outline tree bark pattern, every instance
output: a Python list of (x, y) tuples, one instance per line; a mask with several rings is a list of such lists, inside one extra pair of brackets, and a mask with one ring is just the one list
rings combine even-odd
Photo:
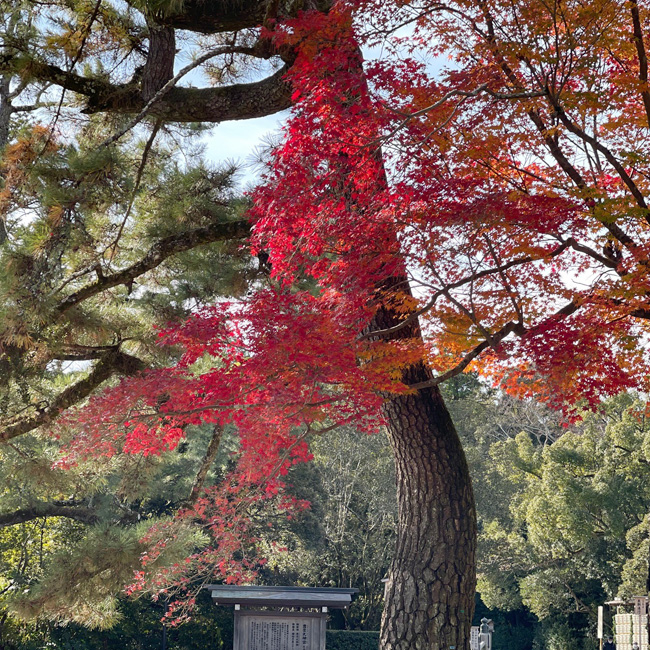
[[(396, 547), (386, 587), (380, 646), (381, 650), (469, 650), (470, 631), (475, 595), (476, 514), (470, 475), (462, 445), (438, 387), (431, 386), (406, 395), (388, 397), (384, 406), (388, 431), (395, 458), (398, 510), (398, 525)], [(401, 317), (388, 306), (379, 309), (367, 333), (396, 326)], [(408, 386), (431, 381), (432, 373), (422, 362), (404, 369), (403, 380)], [(422, 333), (415, 318), (410, 325), (391, 333), (390, 338), (420, 338)], [(382, 289), (385, 295), (399, 287), (408, 291), (408, 281), (404, 278), (391, 278)]]
[(144, 69), (142, 81), (142, 98), (145, 103), (149, 101), (174, 75), (174, 63), (176, 50), (175, 31), (172, 27), (161, 26), (149, 21), (149, 46), (147, 60)]
[[(10, 76), (0, 76), (0, 154), (9, 141), (9, 133), (10, 121), (13, 111), (9, 97), (10, 89)], [(6, 241), (8, 237), (4, 216), (0, 216), (0, 245)]]
[[(259, 81), (211, 88), (173, 87), (147, 111), (150, 116), (170, 122), (217, 122), (249, 119), (273, 114), (291, 107), (291, 86), (285, 79), (289, 66), (285, 65), (275, 73)], [(140, 81), (121, 84), (113, 84), (98, 77), (85, 77), (76, 73), (66, 71), (54, 65), (17, 55), (0, 54), (0, 73), (14, 74), (20, 69), (25, 69), (33, 79), (54, 84), (86, 97), (86, 106), (82, 112), (90, 114), (104, 111), (127, 115), (140, 113), (146, 104), (143, 98)]]
[[(440, 650), (454, 648), (465, 650), (469, 648), (469, 634), (474, 605), (476, 525), (472, 488), (467, 465), (461, 444), (438, 388), (431, 387), (414, 394), (391, 399), (385, 405), (389, 435), (395, 454), (398, 507), (398, 536), (387, 588), (381, 640), (382, 650)], [(409, 368), (409, 381), (416, 382), (430, 375), (424, 366)]]

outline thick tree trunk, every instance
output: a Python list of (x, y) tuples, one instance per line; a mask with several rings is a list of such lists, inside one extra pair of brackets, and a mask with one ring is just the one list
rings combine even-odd
[[(10, 88), (10, 76), (0, 76), (0, 155), (9, 141), (9, 131), (11, 116), (14, 111), (9, 98)], [(0, 244), (4, 243), (8, 237), (4, 216), (0, 216)]]
[[(463, 448), (438, 387), (431, 387), (407, 395), (388, 398), (384, 406), (389, 435), (395, 457), (398, 509), (398, 525), (396, 547), (386, 587), (380, 646), (380, 650), (469, 650), (469, 637), (475, 594), (476, 515), (471, 481)], [(369, 328), (370, 332), (394, 326), (400, 320), (390, 308), (381, 308)], [(431, 372), (423, 363), (406, 368), (403, 379), (406, 384), (412, 385), (431, 379)], [(421, 336), (418, 323), (396, 331), (391, 338), (416, 338)], [(406, 287), (406, 278), (393, 278), (384, 289), (389, 293), (396, 286)]]
[[(393, 399), (386, 403), (389, 435), (395, 455), (398, 505), (398, 537), (386, 591), (386, 600), (382, 623), (381, 650), (430, 650), (469, 649), (469, 634), (474, 606), (475, 574), (476, 522), (471, 483), (463, 450), (438, 388), (428, 388), (415, 394)], [(427, 370), (421, 366), (409, 370), (411, 382), (427, 379)]]
[(9, 141), (9, 129), (11, 116), (13, 112), (9, 97), (10, 85), (10, 76), (0, 76), (0, 152)]

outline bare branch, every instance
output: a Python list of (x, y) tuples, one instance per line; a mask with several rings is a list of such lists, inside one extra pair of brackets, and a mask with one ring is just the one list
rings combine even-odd
[(599, 151), (612, 166), (628, 188), (638, 204), (646, 213), (646, 221), (650, 222), (650, 215), (647, 204), (643, 195), (623, 166), (616, 158), (611, 151), (595, 138), (576, 125), (565, 112), (562, 106), (560, 106), (556, 99), (551, 97), (550, 100), (560, 120), (569, 131), (591, 145), (594, 149)]
[(421, 316), (433, 308), (438, 299), (444, 295), (449, 291), (465, 285), (487, 276), (501, 273), (513, 267), (539, 260), (554, 257), (560, 254), (570, 246), (572, 241), (576, 241), (571, 238), (565, 241), (559, 246), (543, 257), (535, 258), (529, 255), (514, 259), (502, 265), (482, 270), (464, 277), (454, 282), (444, 286), (433, 294), (430, 300), (420, 309), (412, 313), (402, 321), (392, 327), (365, 333), (359, 337), (359, 340), (364, 340), (388, 337), (392, 334), (413, 323)]
[(515, 332), (520, 336), (524, 334), (526, 330), (520, 323), (509, 322), (497, 332), (490, 334), (490, 341), (485, 340), (479, 344), (464, 356), (462, 360), (455, 366), (451, 369), (429, 380), (408, 386), (413, 390), (419, 390), (436, 386), (451, 378), (460, 374), (466, 369), (468, 365), (484, 351), (490, 347), (495, 348), (510, 334)]

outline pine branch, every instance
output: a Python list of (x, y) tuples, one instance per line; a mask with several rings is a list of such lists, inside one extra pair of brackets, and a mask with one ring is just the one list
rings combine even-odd
[(77, 344), (64, 345), (59, 351), (52, 352), (51, 357), (52, 360), (68, 361), (75, 361), (94, 360), (102, 358), (105, 354), (115, 349), (116, 345), (89, 346)]
[(205, 0), (184, 0), (180, 13), (164, 16), (158, 18), (158, 23), (203, 34), (211, 34), (237, 31), (261, 25), (266, 11), (267, 3), (259, 0), (239, 0), (230, 4), (222, 3), (205, 2)]
[(0, 429), (0, 442), (4, 442), (34, 430), (39, 427), (48, 424), (58, 417), (61, 412), (86, 398), (98, 386), (115, 374), (132, 375), (144, 369), (144, 363), (139, 359), (114, 348), (102, 356), (89, 374), (83, 379), (70, 386), (63, 391), (47, 406), (31, 417), (23, 419)]
[(45, 517), (62, 517), (88, 524), (92, 524), (97, 522), (99, 518), (96, 511), (91, 508), (79, 505), (64, 505), (53, 503), (40, 503), (31, 507), (20, 509), (10, 513), (0, 514), (0, 528), (6, 527), (23, 523)]
[(141, 260), (121, 271), (109, 275), (98, 277), (96, 281), (71, 294), (59, 303), (56, 309), (60, 315), (81, 302), (110, 288), (120, 285), (128, 285), (136, 278), (155, 268), (172, 255), (192, 249), (198, 246), (219, 241), (241, 238), (250, 235), (250, 227), (247, 221), (242, 220), (223, 223), (218, 223), (169, 236), (159, 241), (151, 247)]
[(291, 104), (291, 87), (284, 79), (289, 65), (284, 66), (274, 74), (257, 82), (210, 88), (198, 88), (176, 87), (170, 88), (150, 106), (143, 99), (139, 83), (114, 84), (98, 78), (86, 77), (73, 72), (66, 71), (54, 65), (33, 60), (26, 62), (8, 54), (0, 54), (0, 73), (7, 72), (14, 73), (16, 68), (26, 68), (26, 74), (36, 81), (49, 82), (86, 97), (87, 105), (83, 112), (92, 113), (107, 111), (114, 113), (139, 115), (144, 111), (152, 117), (171, 122), (216, 122), (247, 119), (266, 116), (289, 108)]
[[(144, 106), (132, 120), (124, 127), (103, 142), (100, 146), (106, 146), (115, 142), (132, 129), (148, 114), (152, 113), (155, 107), (174, 89), (181, 78), (194, 69), (210, 59), (221, 54), (237, 51), (245, 52), (250, 54), (253, 51), (249, 48), (242, 48), (224, 47), (219, 47), (209, 51), (200, 56), (183, 68), (175, 75), (169, 79), (149, 97), (149, 91), (144, 92), (145, 84), (143, 79), (143, 90), (142, 95), (146, 102)], [(156, 125), (160, 125), (162, 119), (159, 119)]]

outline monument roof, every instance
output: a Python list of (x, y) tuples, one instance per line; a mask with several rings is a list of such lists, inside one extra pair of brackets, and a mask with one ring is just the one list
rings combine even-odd
[(230, 604), (258, 606), (293, 607), (314, 607), (345, 608), (350, 604), (354, 596), (358, 593), (358, 589), (306, 587), (269, 586), (207, 585), (215, 604)]

